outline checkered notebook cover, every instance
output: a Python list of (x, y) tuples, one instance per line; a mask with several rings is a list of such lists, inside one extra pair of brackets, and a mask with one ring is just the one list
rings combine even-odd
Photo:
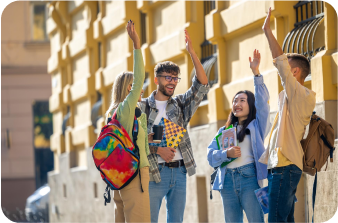
[(167, 145), (168, 147), (177, 148), (179, 144), (179, 143), (182, 139), (186, 130), (178, 125), (164, 118), (162, 119), (164, 119), (166, 138), (167, 136)]

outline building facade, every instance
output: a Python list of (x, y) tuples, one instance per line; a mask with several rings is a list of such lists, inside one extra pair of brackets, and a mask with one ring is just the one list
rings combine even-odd
[[(47, 63), (50, 53), (50, 46), (45, 23), (48, 16), (46, 3), (40, 2), (19, 1), (11, 3), (3, 10), (1, 21), (1, 137), (1, 206), (5, 215), (14, 220), (22, 220), (27, 199), (38, 187), (47, 182), (47, 172), (53, 169), (52, 156), (49, 145), (49, 139), (52, 129), (52, 119), (49, 109), (48, 103), (51, 92), (51, 83), (50, 76), (47, 71)], [(14, 213), (18, 218), (13, 218)]]
[[(49, 173), (48, 181), (51, 187), (50, 202), (50, 222), (74, 222), (89, 221), (93, 222), (114, 221), (114, 203), (104, 206), (103, 194), (105, 186), (92, 162), (91, 149), (104, 122), (104, 113), (109, 108), (112, 86), (116, 76), (121, 72), (133, 69), (133, 46), (124, 27), (129, 19), (133, 20), (141, 40), (146, 73), (144, 98), (157, 88), (154, 82), (154, 68), (157, 63), (168, 60), (172, 61), (180, 66), (182, 79), (176, 90), (176, 94), (184, 93), (190, 86), (194, 74), (193, 65), (184, 43), (184, 29), (189, 30), (195, 51), (201, 60), (208, 76), (211, 89), (191, 120), (188, 130), (192, 140), (193, 149), (197, 164), (197, 174), (187, 179), (187, 200), (184, 222), (222, 222), (224, 218), (220, 196), (214, 191), (214, 200), (209, 200), (210, 176), (213, 169), (207, 164), (206, 149), (220, 127), (224, 125), (230, 111), (232, 98), (237, 91), (245, 89), (253, 91), (253, 76), (249, 67), (248, 58), (256, 48), (261, 51), (262, 58), (260, 69), (270, 94), (271, 123), (276, 113), (278, 94), (282, 88), (276, 69), (273, 65), (268, 43), (261, 28), (269, 8), (272, 7), (272, 29), (285, 52), (297, 52), (305, 54), (311, 61), (311, 75), (306, 81), (306, 86), (316, 92), (316, 113), (332, 124), (337, 134), (337, 14), (331, 5), (325, 2), (271, 1), (215, 1), (209, 2), (195, 1), (52, 1), (49, 7), (49, 17), (47, 21), (47, 30), (51, 44), (51, 55), (48, 61), (48, 68), (52, 81), (52, 95), (49, 100), (50, 110), (53, 114), (53, 134), (51, 138), (51, 148), (54, 154), (55, 170)], [(337, 208), (337, 157), (335, 153), (333, 163), (329, 163), (327, 171), (318, 173), (318, 185), (315, 221), (326, 221), (333, 216)], [(309, 222), (312, 216), (311, 201), (313, 177), (304, 174), (298, 187), (296, 209), (296, 221)], [(160, 209), (160, 221), (165, 221), (165, 202)]]

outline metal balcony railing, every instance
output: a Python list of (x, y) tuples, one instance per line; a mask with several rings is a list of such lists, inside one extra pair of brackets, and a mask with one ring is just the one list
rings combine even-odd
[[(202, 55), (201, 62), (209, 82), (210, 87), (211, 87), (216, 83), (218, 82), (218, 78), (217, 59), (217, 45), (213, 45), (212, 43), (207, 40), (205, 40), (201, 45)], [(193, 78), (195, 74), (195, 69), (193, 69), (191, 74), (191, 78)], [(213, 75), (211, 75), (211, 71), (214, 66), (214, 71)], [(206, 95), (203, 100), (207, 100), (207, 95)], [(212, 76), (213, 78), (210, 77)]]
[(140, 13), (141, 29), (141, 44), (143, 44), (147, 42), (146, 29), (146, 14), (141, 12)]
[(216, 8), (216, 6), (215, 1), (204, 1), (204, 16), (208, 14), (214, 9)]
[(307, 57), (309, 61), (320, 51), (325, 49), (325, 46), (317, 47), (319, 48), (314, 49), (314, 43), (315, 35), (319, 25), (324, 19), (324, 3), (321, 1), (299, 1), (294, 7), (296, 14), (296, 22), (292, 31), (288, 33), (283, 43), (283, 51), (287, 53), (298, 53), (303, 55)]
[(212, 44), (212, 43), (207, 40), (205, 40), (201, 45), (202, 54), (201, 63), (202, 63), (212, 57), (212, 56), (216, 55), (217, 47), (217, 46)]

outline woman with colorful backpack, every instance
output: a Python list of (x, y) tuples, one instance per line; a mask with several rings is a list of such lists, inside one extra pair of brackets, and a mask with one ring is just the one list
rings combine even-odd
[[(240, 91), (234, 96), (232, 103), (232, 108), (225, 126), (220, 128), (217, 134), (208, 147), (207, 156), (208, 161), (211, 166), (218, 169), (217, 171), (213, 186), (213, 190), (219, 190), (223, 203), (225, 222), (243, 222), (243, 209), (249, 222), (264, 222), (264, 214), (256, 197), (254, 191), (262, 186), (262, 180), (267, 178), (267, 165), (257, 162), (261, 155), (265, 151), (264, 144), (264, 139), (268, 132), (269, 124), (269, 114), (270, 110), (268, 105), (269, 93), (263, 81), (263, 76), (259, 73), (260, 53), (255, 49), (254, 54), (253, 61), (249, 58), (251, 68), (254, 74), (254, 82), (255, 94), (248, 90)], [(220, 147), (217, 141), (219, 134), (223, 135), (222, 133), (226, 128), (236, 127), (236, 131), (232, 134), (224, 133), (224, 139), (221, 138), (220, 144), (229, 145)], [(235, 146), (231, 146), (232, 143), (236, 145), (234, 141), (237, 137), (239, 143)]]
[[(136, 142), (139, 152), (139, 176), (134, 177), (126, 186), (119, 190), (114, 190), (113, 197), (115, 204), (115, 222), (150, 222), (150, 208), (149, 193), (148, 189), (149, 185), (149, 163), (147, 157), (149, 154), (149, 150), (147, 130), (147, 121), (146, 114), (141, 112), (141, 110), (137, 107), (137, 103), (141, 101), (142, 89), (145, 76), (145, 72), (143, 59), (140, 47), (140, 40), (136, 31), (134, 23), (130, 20), (127, 25), (126, 29), (130, 38), (133, 42), (134, 50), (134, 72), (123, 72), (117, 76), (113, 85), (111, 102), (110, 106), (106, 113), (106, 119), (116, 113), (116, 118), (127, 132), (132, 142), (135, 123), (138, 127), (137, 138)], [(135, 115), (137, 118), (137, 123), (134, 122)]]

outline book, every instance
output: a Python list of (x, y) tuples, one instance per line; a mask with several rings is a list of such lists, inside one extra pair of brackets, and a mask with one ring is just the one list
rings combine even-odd
[(183, 138), (185, 133), (186, 133), (186, 129), (164, 118), (162, 118), (164, 121), (166, 138), (167, 140), (167, 146), (170, 147), (174, 148), (176, 149)]
[[(268, 214), (269, 212), (269, 197), (268, 186), (261, 188), (254, 191), (257, 199), (259, 203), (264, 214)], [(296, 195), (294, 201), (296, 202), (298, 201), (296, 197)]]
[(222, 150), (226, 150), (230, 148), (230, 147), (237, 146), (237, 138), (236, 127), (232, 127), (234, 128), (229, 128), (223, 131), (222, 132), (222, 143), (221, 141), (222, 146), (220, 147)]
[(268, 187), (265, 187), (258, 189), (254, 191), (258, 201), (264, 214), (270, 213), (269, 212), (269, 208), (268, 191)]
[[(237, 128), (232, 126), (234, 125), (230, 125), (229, 127), (224, 130), (219, 134), (216, 136), (216, 140), (218, 147), (219, 150), (228, 149), (232, 146), (237, 146), (238, 144), (236, 129)], [(237, 159), (238, 158), (230, 158), (230, 161), (224, 162), (221, 165), (221, 167), (223, 167)]]

